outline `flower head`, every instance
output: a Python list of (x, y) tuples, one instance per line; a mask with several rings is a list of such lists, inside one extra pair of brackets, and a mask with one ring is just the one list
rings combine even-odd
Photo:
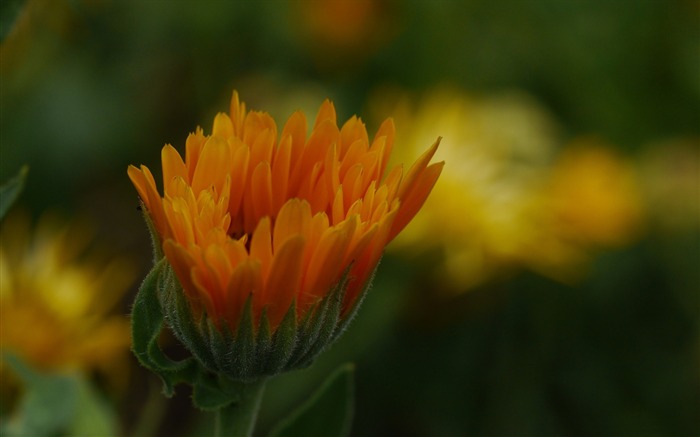
[(328, 99), (322, 104), (308, 136), (306, 116), (300, 112), (293, 113), (281, 130), (267, 113), (247, 110), (234, 91), (229, 114), (217, 113), (209, 136), (200, 127), (186, 139), (185, 159), (169, 144), (162, 149), (164, 196), (159, 194), (154, 177), (147, 167), (129, 167), (128, 173), (144, 204), (161, 240), (163, 251), (183, 288), (195, 318), (209, 317), (219, 329), (236, 330), (249, 299), (256, 324), (265, 313), (273, 332), (293, 305), (299, 320), (348, 274), (341, 314), (348, 314), (355, 304), (386, 246), (417, 213), (434, 185), (442, 169), (442, 163), (428, 165), (440, 141), (429, 148), (406, 173), (400, 165), (387, 172), (387, 165), (394, 141), (395, 131), (392, 119), (385, 120), (371, 141), (362, 120), (354, 116), (338, 128), (334, 105)]

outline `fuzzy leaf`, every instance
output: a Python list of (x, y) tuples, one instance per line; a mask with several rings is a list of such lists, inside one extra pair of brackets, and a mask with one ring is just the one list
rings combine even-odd
[(321, 436), (335, 437), (347, 436), (350, 431), (354, 408), (354, 390), (353, 386), (354, 370), (354, 365), (349, 363), (343, 365), (332, 374), (313, 395), (310, 399), (276, 426), (270, 434), (270, 437)]
[(158, 374), (164, 382), (164, 394), (169, 397), (174, 393), (174, 384), (191, 381), (197, 366), (195, 361), (191, 358), (176, 362), (167, 357), (160, 348), (158, 341), (163, 324), (163, 315), (156, 289), (158, 285), (159, 278), (164, 271), (168, 261), (162, 259), (151, 271), (144, 280), (136, 297), (132, 311), (132, 349), (140, 363), (150, 370)]
[(255, 363), (255, 340), (252, 311), (252, 299), (250, 296), (246, 302), (241, 319), (238, 326), (233, 347), (234, 366), (239, 374), (239, 379), (247, 379), (255, 371), (254, 367)]
[(297, 344), (296, 301), (293, 301), (285, 316), (272, 337), (272, 343), (266, 369), (270, 374), (274, 374), (278, 372), (287, 365), (294, 349)]
[(17, 174), (1, 186), (0, 187), (0, 220), (2, 220), (19, 196), (24, 187), (26, 178), (28, 171), (28, 166), (23, 166)]

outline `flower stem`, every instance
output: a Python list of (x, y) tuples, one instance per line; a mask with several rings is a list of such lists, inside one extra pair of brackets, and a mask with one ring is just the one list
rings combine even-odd
[(215, 435), (218, 437), (251, 437), (256, 421), (266, 380), (264, 377), (263, 379), (248, 383), (240, 383), (238, 390), (240, 396), (239, 401), (222, 408), (216, 412), (216, 422)]

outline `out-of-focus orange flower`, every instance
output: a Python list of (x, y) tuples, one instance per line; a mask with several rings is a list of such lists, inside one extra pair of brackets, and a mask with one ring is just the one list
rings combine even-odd
[(643, 205), (639, 180), (633, 165), (614, 152), (612, 148), (596, 140), (580, 139), (565, 148), (556, 161), (548, 181), (547, 195), (555, 218), (557, 231), (568, 240), (601, 247), (616, 247), (627, 244), (637, 236), (641, 230), (643, 214)]
[(292, 2), (299, 19), (294, 21), (298, 27), (297, 31), (315, 56), (318, 64), (323, 67), (339, 67), (351, 65), (364, 60), (373, 53), (395, 34), (396, 18), (394, 2), (389, 0), (310, 0), (312, 1)]
[(99, 261), (84, 259), (89, 239), (84, 229), (60, 225), (51, 217), (44, 217), (35, 231), (31, 232), (27, 224), (30, 220), (20, 215), (10, 215), (2, 224), (0, 252), (0, 343), (2, 350), (16, 354), (34, 367), (49, 371), (73, 370), (86, 371), (99, 371), (119, 379), (125, 375), (130, 341), (129, 323), (126, 317), (113, 312), (134, 278), (133, 268), (124, 260)]
[(538, 245), (549, 249), (536, 252), (541, 256), (530, 259), (530, 265), (544, 274), (565, 281), (574, 280), (584, 275), (586, 264), (593, 253), (601, 249), (617, 248), (630, 244), (640, 236), (645, 226), (646, 210), (639, 176), (634, 165), (615, 151), (611, 146), (592, 138), (581, 138), (564, 147), (549, 171), (542, 190), (537, 223), (541, 230), (537, 239), (532, 241), (533, 248)]
[(259, 319), (264, 310), (274, 330), (295, 300), (299, 318), (315, 303), (321, 300), (349, 268), (349, 279), (343, 309), (349, 309), (368, 280), (386, 245), (406, 226), (423, 204), (441, 172), (444, 163), (428, 164), (439, 146), (437, 140), (405, 174), (400, 165), (385, 174), (395, 135), (393, 120), (386, 120), (371, 141), (361, 120), (353, 116), (339, 129), (333, 104), (327, 100), (322, 104), (309, 135), (305, 115), (298, 111), (290, 117), (278, 136), (278, 127), (268, 113), (247, 110), (234, 91), (229, 114), (220, 113), (215, 117), (211, 135), (206, 136), (201, 128), (187, 138), (185, 159), (169, 144), (162, 149), (164, 197), (159, 194), (154, 177), (147, 167), (129, 167), (128, 173), (147, 209), (161, 238), (163, 250), (179, 280), (195, 313), (203, 311), (219, 325), (226, 323), (234, 330), (238, 324), (246, 301), (251, 295), (254, 316)]

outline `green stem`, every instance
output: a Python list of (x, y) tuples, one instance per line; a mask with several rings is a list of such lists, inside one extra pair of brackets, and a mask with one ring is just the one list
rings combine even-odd
[(249, 383), (241, 383), (237, 391), (240, 396), (239, 401), (222, 408), (216, 412), (216, 430), (215, 435), (218, 437), (251, 437), (256, 421), (266, 380), (265, 378)]

